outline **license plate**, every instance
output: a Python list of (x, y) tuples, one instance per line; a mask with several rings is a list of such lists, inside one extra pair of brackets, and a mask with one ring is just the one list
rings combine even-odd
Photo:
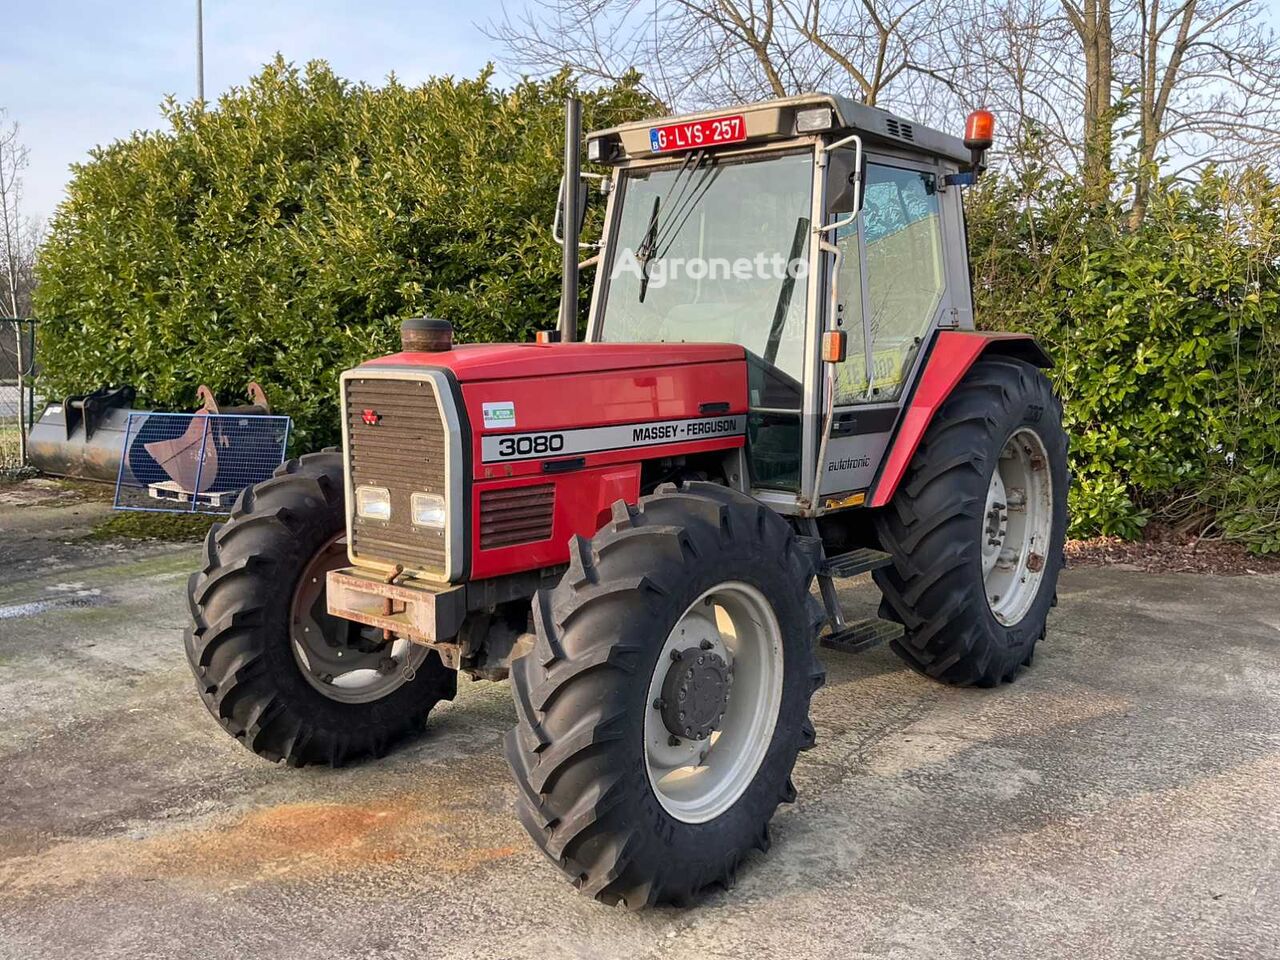
[(702, 148), (746, 140), (745, 120), (743, 114), (654, 127), (650, 131), (651, 151), (655, 153)]

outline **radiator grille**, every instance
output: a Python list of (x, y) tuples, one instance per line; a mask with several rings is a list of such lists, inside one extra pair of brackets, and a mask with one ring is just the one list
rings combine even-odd
[(554, 499), (554, 484), (546, 484), (508, 489), (480, 491), (480, 549), (488, 549), (548, 539), (552, 534)]
[(447, 499), (446, 468), (447, 437), (431, 380), (354, 378), (346, 380), (347, 451), (353, 488), (363, 485), (387, 488), (391, 501), (391, 518), (385, 522), (353, 515), (351, 552), (354, 557), (401, 565), (409, 572), (437, 577), (446, 575), (446, 531), (412, 524), (410, 498), (415, 491), (437, 494)]

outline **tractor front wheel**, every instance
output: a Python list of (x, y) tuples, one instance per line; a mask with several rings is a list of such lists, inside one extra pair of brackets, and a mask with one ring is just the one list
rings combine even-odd
[(903, 623), (906, 633), (891, 646), (911, 667), (935, 679), (957, 685), (989, 686), (1014, 679), (1021, 666), (1030, 664), (1037, 641), (1043, 638), (1063, 559), (1068, 478), (1067, 447), (1060, 404), (1044, 374), (1026, 362), (994, 355), (977, 361), (934, 416), (892, 501), (876, 519), (881, 542), (895, 563), (872, 574), (883, 593), (880, 616)]
[(729, 885), (743, 856), (768, 846), (768, 824), (778, 804), (795, 798), (790, 776), (798, 751), (812, 745), (815, 731), (808, 718), (809, 699), (825, 677), (812, 649), (822, 610), (808, 594), (813, 566), (784, 519), (742, 494), (712, 484), (692, 483), (681, 488), (665, 487), (633, 507), (618, 502), (611, 522), (591, 540), (575, 539), (569, 569), (559, 585), (534, 599), (535, 647), (511, 669), (518, 724), (506, 737), (506, 754), (520, 791), (516, 812), (534, 840), (583, 892), (604, 902), (636, 909), (659, 902), (687, 903), (711, 884)]
[(320, 763), (336, 766), (362, 757), (379, 756), (399, 740), (423, 728), (428, 712), (440, 699), (453, 699), (457, 674), (443, 665), (435, 652), (402, 639), (385, 643), (381, 631), (329, 615), (325, 592), (326, 572), (346, 564), (342, 460), (338, 453), (318, 453), (287, 462), (269, 480), (243, 491), (227, 524), (215, 526), (205, 540), (205, 568), (190, 578), (188, 589), (190, 622), (185, 634), (186, 651), (203, 702), (224, 728), (260, 757), (293, 765)]

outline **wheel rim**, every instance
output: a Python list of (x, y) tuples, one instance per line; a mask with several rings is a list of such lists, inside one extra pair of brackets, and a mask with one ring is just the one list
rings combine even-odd
[(991, 479), (984, 513), (982, 535), (982, 567), (986, 598), (993, 615), (1004, 625), (1014, 625), (1025, 617), (1037, 597), (1043, 580), (1053, 517), (1053, 492), (1046, 449), (1040, 436), (1028, 427), (1014, 432), (1005, 443)]
[[(782, 699), (783, 647), (777, 620), (767, 600), (757, 588), (737, 581), (722, 583), (699, 596), (686, 610), (664, 642), (649, 686), (644, 727), (646, 769), (653, 791), (668, 814), (688, 824), (712, 820), (733, 806), (754, 779), (771, 743)], [(683, 689), (688, 700), (678, 700)]]
[(347, 564), (347, 541), (343, 533), (324, 544), (305, 568), (293, 593), (290, 620), (290, 645), (301, 672), (311, 686), (332, 700), (347, 703), (366, 703), (383, 698), (414, 678), (430, 650), (402, 638), (387, 643), (380, 630), (330, 615), (327, 610), (325, 591), (326, 573)]

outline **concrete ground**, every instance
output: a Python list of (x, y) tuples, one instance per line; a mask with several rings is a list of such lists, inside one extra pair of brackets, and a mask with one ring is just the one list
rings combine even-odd
[[(384, 761), (340, 771), (273, 767), (248, 753), (213, 723), (195, 694), (180, 645), (184, 578), (198, 559), (194, 546), (154, 546), (138, 551), (73, 542), (106, 507), (19, 495), (9, 491), (0, 502), (0, 957), (344, 958), (348, 957), (819, 958), (1273, 958), (1280, 955), (1280, 577), (1156, 576), (1100, 567), (1067, 571), (1050, 631), (1032, 670), (1013, 685), (990, 691), (945, 689), (909, 673), (887, 649), (856, 657), (827, 654), (828, 684), (813, 701), (820, 745), (800, 758), (795, 778), (801, 799), (774, 818), (772, 853), (750, 860), (733, 892), (715, 894), (697, 908), (629, 914), (579, 896), (533, 848), (510, 813), (514, 793), (499, 748), (513, 715), (505, 685), (463, 682), (458, 699), (435, 715), (424, 738)], [(847, 594), (849, 607), (870, 608), (873, 591), (859, 582)]]

